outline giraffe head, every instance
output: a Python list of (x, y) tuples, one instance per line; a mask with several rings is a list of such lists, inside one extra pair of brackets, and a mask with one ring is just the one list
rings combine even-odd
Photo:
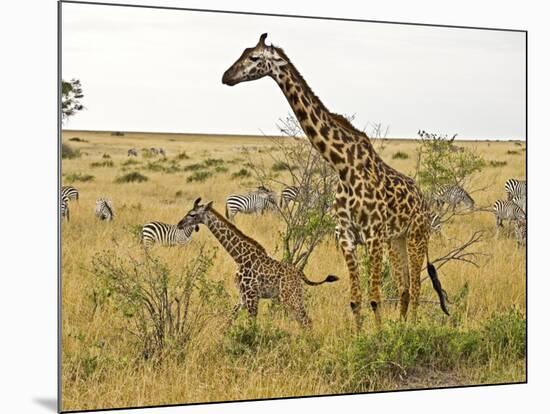
[(194, 203), (193, 208), (181, 219), (177, 225), (178, 229), (183, 229), (187, 227), (195, 227), (195, 230), (198, 231), (198, 224), (204, 223), (206, 214), (212, 206), (213, 202), (211, 201), (207, 203), (202, 205), (200, 204), (201, 198), (197, 198)]
[(264, 43), (268, 33), (264, 33), (260, 37), (259, 41), (255, 47), (245, 49), (241, 56), (224, 74), (222, 78), (222, 83), (231, 86), (235, 85), (242, 82), (256, 80), (268, 75), (272, 76), (277, 74), (281, 67), (289, 63), (283, 56), (277, 48), (272, 45), (269, 46)]

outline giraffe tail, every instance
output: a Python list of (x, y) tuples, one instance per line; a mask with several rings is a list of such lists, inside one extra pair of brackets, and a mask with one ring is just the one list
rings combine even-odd
[(322, 281), (317, 282), (309, 280), (302, 272), (301, 275), (303, 280), (307, 285), (314, 286), (320, 285), (326, 283), (331, 283), (339, 280), (338, 276), (333, 275), (329, 275)]
[(442, 288), (440, 280), (439, 280), (435, 266), (428, 261), (427, 267), (428, 273), (430, 278), (434, 289), (438, 295), (441, 308), (444, 313), (449, 316), (449, 313), (447, 308), (446, 301), (447, 295), (444, 289)]

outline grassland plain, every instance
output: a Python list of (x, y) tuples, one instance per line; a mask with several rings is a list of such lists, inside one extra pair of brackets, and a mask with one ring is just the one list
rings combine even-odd
[[(385, 323), (382, 332), (376, 332), (371, 312), (366, 308), (363, 332), (355, 334), (349, 303), (347, 271), (342, 256), (330, 237), (316, 249), (304, 272), (316, 280), (330, 273), (341, 276), (341, 282), (306, 289), (306, 305), (313, 322), (312, 330), (304, 333), (295, 321), (267, 302), (261, 303), (257, 326), (252, 334), (240, 325), (231, 331), (224, 330), (219, 323), (213, 322), (189, 345), (184, 361), (168, 359), (154, 365), (137, 354), (132, 337), (126, 332), (127, 318), (108, 304), (97, 307), (92, 299), (96, 283), (91, 264), (93, 255), (106, 249), (134, 252), (140, 251), (135, 229), (152, 219), (176, 224), (190, 208), (195, 197), (214, 201), (214, 207), (223, 212), (226, 195), (244, 192), (254, 186), (254, 180), (241, 171), (249, 161), (272, 163), (269, 153), (275, 148), (269, 138), (257, 137), (128, 133), (118, 137), (106, 132), (63, 131), (63, 141), (81, 154), (62, 162), (62, 184), (72, 184), (80, 190), (80, 201), (71, 203), (71, 218), (62, 224), (62, 408), (66, 410), (218, 401), (476, 384), (525, 381), (526, 252), (508, 234), (495, 235), (493, 214), (483, 211), (455, 219), (444, 227), (445, 237), (431, 237), (430, 258), (440, 257), (461, 241), (466, 241), (475, 230), (485, 230), (484, 240), (474, 249), (488, 254), (478, 268), (464, 262), (452, 262), (440, 269), (440, 278), (451, 299), (451, 319), (444, 316), (434, 303), (422, 303), (417, 326), (399, 324), (397, 308), (391, 303), (384, 304)], [(525, 178), (525, 143), (476, 141), (458, 143), (475, 149), (488, 163), (473, 179), (471, 189), (488, 187), (472, 194), (478, 206), (490, 206), (496, 199), (504, 198), (504, 183), (509, 177)], [(197, 254), (200, 243), (219, 250), (207, 278), (222, 282), (233, 303), (237, 298), (234, 277), (236, 266), (204, 226), (186, 247), (155, 249), (153, 253), (175, 270), (183, 268)], [(237, 216), (236, 223), (243, 232), (260, 242), (275, 257), (280, 258), (278, 231), (283, 224), (275, 213), (262, 216)], [(389, 140), (381, 155), (398, 170), (412, 174), (418, 140)], [(110, 223), (100, 222), (93, 216), (96, 198), (111, 197), (117, 217)], [(167, 162), (143, 156), (142, 148), (163, 147), (167, 154)], [(136, 171), (147, 177), (147, 181), (125, 183), (119, 178)], [(428, 283), (423, 283), (421, 297), (429, 301), (437, 298)], [(138, 158), (129, 158), (126, 151), (133, 146), (140, 152)], [(193, 165), (208, 163), (206, 171)]]

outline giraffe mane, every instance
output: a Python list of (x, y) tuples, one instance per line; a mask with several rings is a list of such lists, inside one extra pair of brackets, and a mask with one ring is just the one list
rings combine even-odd
[(291, 66), (294, 70), (296, 76), (303, 86), (306, 91), (316, 97), (321, 104), (324, 110), (330, 114), (333, 121), (345, 128), (356, 134), (369, 138), (367, 134), (363, 131), (361, 131), (354, 127), (350, 121), (340, 114), (334, 113), (329, 110), (311, 88), (305, 80), (302, 75), (296, 67), (291, 61), (282, 48), (278, 47), (272, 46)]
[(266, 254), (265, 248), (258, 242), (250, 237), (246, 235), (232, 223), (228, 221), (225, 217), (216, 210), (213, 207), (208, 210), (213, 214), (228, 227), (234, 232), (239, 236), (237, 237), (244, 239), (259, 249)]

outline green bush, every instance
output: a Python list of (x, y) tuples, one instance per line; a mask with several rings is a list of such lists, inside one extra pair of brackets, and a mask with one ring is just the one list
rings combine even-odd
[(208, 171), (195, 171), (193, 174), (187, 177), (187, 182), (202, 182), (212, 176), (212, 173)]
[(259, 352), (268, 352), (274, 348), (280, 343), (287, 340), (289, 335), (285, 332), (269, 323), (262, 325), (244, 318), (236, 321), (226, 335), (224, 342), (224, 352), (233, 357), (240, 357), (248, 355), (253, 355)]
[(247, 169), (243, 168), (238, 171), (231, 174), (231, 178), (234, 179), (239, 179), (252, 177), (250, 176), (252, 175)]
[(205, 166), (203, 164), (199, 163), (194, 163), (196, 164), (191, 164), (184, 167), (183, 170), (186, 171), (197, 171), (204, 170), (205, 168)]
[(140, 164), (140, 162), (136, 160), (132, 159), (129, 159), (122, 163), (122, 166), (129, 166), (136, 165)]
[(507, 153), (509, 155), (515, 155), (519, 154), (519, 152), (515, 150), (508, 150)]
[(287, 163), (283, 161), (278, 161), (274, 163), (271, 168), (274, 171), (284, 171), (295, 170), (297, 167), (293, 165), (294, 166), (292, 166)]
[(220, 159), (208, 158), (203, 163), (206, 167), (217, 166), (224, 164), (224, 160)]
[(108, 153), (104, 153), (102, 157), (104, 159), (110, 159), (111, 157)]
[(186, 160), (191, 158), (186, 154), (186, 152), (184, 151), (182, 152), (181, 152), (175, 156), (175, 159), (180, 160)]
[(72, 173), (65, 176), (65, 180), (69, 183), (80, 182), (87, 182), (92, 181), (96, 178), (92, 175), (85, 174), (79, 173)]
[(490, 166), (493, 167), (500, 167), (505, 166), (507, 165), (507, 161), (505, 161), (491, 160), (489, 163)]
[(84, 143), (89, 142), (88, 140), (79, 138), (80, 137), (73, 137), (69, 139), (69, 141), (76, 142), (80, 142)]
[(131, 172), (116, 178), (114, 182), (117, 183), (124, 183), (141, 182), (148, 181), (148, 177), (145, 176), (138, 172)]
[(183, 192), (182, 190), (178, 190), (175, 194), (175, 197), (178, 198), (182, 197), (183, 196)]
[(397, 151), (397, 152), (393, 154), (392, 159), (408, 159), (409, 157), (410, 156), (406, 153), (401, 151)]
[(103, 167), (113, 167), (114, 165), (113, 161), (109, 160), (105, 160), (107, 161), (99, 162), (94, 162), (90, 164), (91, 169), (92, 168)]
[(62, 159), (72, 159), (81, 157), (82, 154), (81, 154), (80, 150), (72, 148), (69, 144), (62, 143), (61, 152)]

